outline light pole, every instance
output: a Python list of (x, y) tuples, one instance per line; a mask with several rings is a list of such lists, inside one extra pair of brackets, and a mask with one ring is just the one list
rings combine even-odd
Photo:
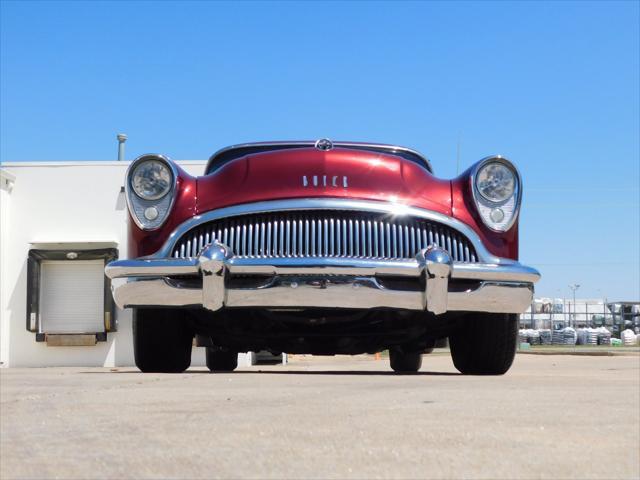
[(597, 291), (599, 295), (600, 298), (602, 298), (603, 306), (603, 319), (601, 327), (606, 325), (607, 300), (601, 289), (598, 289)]
[(573, 317), (575, 323), (576, 317), (576, 290), (581, 286), (578, 284), (572, 284), (568, 286), (573, 292)]

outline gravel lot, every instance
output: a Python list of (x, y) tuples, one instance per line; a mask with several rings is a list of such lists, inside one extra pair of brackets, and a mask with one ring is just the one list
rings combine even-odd
[(503, 377), (465, 377), (457, 374), (448, 355), (426, 356), (421, 373), (409, 376), (392, 375), (385, 360), (376, 361), (371, 357), (294, 357), (290, 364), (246, 368), (232, 374), (211, 374), (199, 368), (179, 375), (141, 374), (136, 369), (64, 368), (0, 370), (1, 409), (0, 478), (202, 478), (206, 477), (241, 478), (640, 478), (640, 356), (595, 357), (519, 355), (512, 370)]

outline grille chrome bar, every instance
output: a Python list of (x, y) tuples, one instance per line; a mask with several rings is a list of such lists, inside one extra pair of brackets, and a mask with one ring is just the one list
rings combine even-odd
[(471, 242), (459, 231), (436, 222), (420, 218), (391, 216), (372, 212), (352, 211), (313, 210), (251, 214), (220, 219), (203, 224), (187, 232), (177, 241), (172, 250), (172, 258), (194, 258), (208, 244), (216, 240), (230, 247), (235, 256), (243, 258), (284, 258), (324, 257), (394, 259), (414, 258), (419, 251), (433, 244), (449, 252), (454, 262), (477, 263), (478, 258)]

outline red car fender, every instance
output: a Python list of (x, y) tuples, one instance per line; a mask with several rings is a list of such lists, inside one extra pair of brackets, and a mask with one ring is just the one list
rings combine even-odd
[(138, 227), (131, 216), (129, 211), (128, 226), (128, 254), (129, 258), (135, 258), (151, 254), (160, 249), (172, 231), (180, 224), (196, 215), (197, 185), (196, 178), (190, 175), (179, 166), (175, 164), (178, 174), (176, 185), (176, 198), (173, 206), (165, 222), (160, 228), (150, 231), (145, 231)]
[(452, 208), (452, 216), (471, 227), (479, 236), (487, 250), (497, 256), (511, 259), (518, 260), (518, 220), (516, 220), (511, 228), (505, 232), (497, 232), (490, 229), (484, 224), (479, 214), (473, 199), (470, 176), (471, 172), (471, 168), (465, 172), (451, 182)]

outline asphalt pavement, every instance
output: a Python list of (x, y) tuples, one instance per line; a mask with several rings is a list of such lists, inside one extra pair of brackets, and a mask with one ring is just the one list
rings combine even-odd
[(200, 367), (179, 375), (143, 374), (132, 368), (49, 368), (0, 370), (0, 478), (288, 478), (640, 478), (640, 356), (593, 357), (589, 356), (519, 355), (511, 371), (501, 377), (459, 376), (447, 355), (425, 356), (422, 370), (416, 375), (399, 376), (392, 374), (385, 359), (370, 357), (294, 357), (288, 365), (254, 366), (229, 374), (211, 374)]

